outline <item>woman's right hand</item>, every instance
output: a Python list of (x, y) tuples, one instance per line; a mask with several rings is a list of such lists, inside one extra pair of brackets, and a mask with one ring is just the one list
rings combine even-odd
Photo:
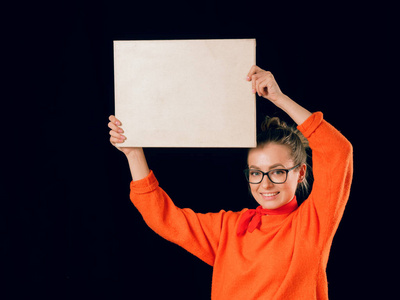
[(111, 129), (109, 133), (110, 135), (110, 140), (111, 144), (121, 151), (126, 155), (134, 151), (140, 150), (142, 148), (132, 147), (125, 147), (117, 146), (117, 144), (125, 143), (124, 142), (127, 138), (122, 134), (124, 133), (123, 129), (118, 126), (121, 126), (121, 122), (113, 115), (111, 115), (110, 117), (109, 115), (109, 120), (108, 127)]

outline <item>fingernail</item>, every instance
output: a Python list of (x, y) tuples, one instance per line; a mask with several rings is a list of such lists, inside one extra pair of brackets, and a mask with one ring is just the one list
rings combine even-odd
[(246, 77), (247, 81), (250, 81), (250, 77), (248, 76)]
[(118, 126), (121, 124), (119, 123), (121, 122), (117, 121), (114, 123)]
[(119, 133), (123, 133), (124, 131), (121, 129), (118, 130)]
[(254, 89), (252, 89), (252, 93), (255, 94), (256, 92), (256, 90)]

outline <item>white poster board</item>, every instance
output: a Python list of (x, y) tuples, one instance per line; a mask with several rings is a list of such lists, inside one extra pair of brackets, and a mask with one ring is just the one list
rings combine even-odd
[(252, 92), (251, 83), (246, 80), (246, 76), (255, 61), (255, 39), (226, 39), (224, 40), (160, 40), (138, 41), (114, 41), (115, 116), (120, 120), (127, 139), (121, 146), (153, 147), (256, 147), (256, 111), (255, 96)]

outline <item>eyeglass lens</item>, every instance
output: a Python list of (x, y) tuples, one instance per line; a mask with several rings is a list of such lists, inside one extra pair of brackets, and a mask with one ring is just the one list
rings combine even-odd
[[(277, 183), (283, 183), (286, 181), (287, 171), (285, 170), (279, 169), (275, 169), (277, 170), (272, 170), (270, 171), (266, 174), (272, 182)], [(254, 170), (250, 169), (247, 173), (248, 175), (248, 181), (251, 183), (258, 183), (262, 181), (264, 175), (263, 172), (262, 172), (258, 170)]]

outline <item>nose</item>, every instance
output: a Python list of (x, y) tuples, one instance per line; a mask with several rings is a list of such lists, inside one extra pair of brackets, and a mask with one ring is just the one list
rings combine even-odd
[(267, 189), (274, 186), (274, 183), (272, 182), (271, 181), (268, 177), (269, 176), (265, 175), (261, 183), (260, 183), (263, 188)]

